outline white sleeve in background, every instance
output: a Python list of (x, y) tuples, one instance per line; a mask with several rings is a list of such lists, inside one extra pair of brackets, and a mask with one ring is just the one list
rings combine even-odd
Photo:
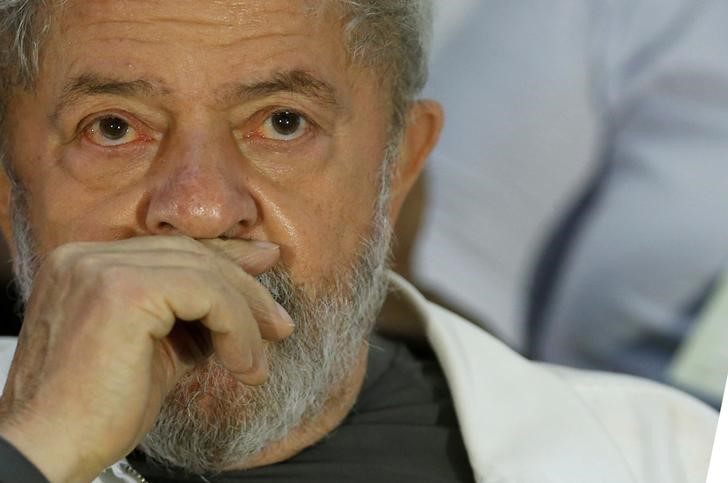
[(430, 188), (427, 216), (415, 255), (415, 273), (417, 281), (434, 289), (481, 321), (490, 321), (513, 347), (522, 345), (521, 312), (524, 306), (523, 288), (530, 272), (532, 260), (552, 222), (593, 170), (600, 126), (594, 100), (591, 67), (594, 62), (593, 40), (600, 34), (597, 8), (604, 0), (545, 2), (541, 0), (480, 0), (476, 2), (442, 0), (437, 2), (436, 36), (431, 79), (424, 95), (440, 100), (445, 107), (446, 121), (443, 135), (426, 170)]
[(605, 109), (610, 120), (601, 159), (611, 170), (602, 182), (603, 191), (582, 224), (582, 229), (567, 260), (545, 321), (546, 334), (541, 343), (540, 356), (550, 361), (585, 367), (628, 372), (663, 380), (665, 369), (691, 327), (697, 304), (723, 269), (728, 253), (728, 189), (728, 28), (728, 2), (721, 0), (625, 0), (612, 3), (612, 26), (603, 69)]

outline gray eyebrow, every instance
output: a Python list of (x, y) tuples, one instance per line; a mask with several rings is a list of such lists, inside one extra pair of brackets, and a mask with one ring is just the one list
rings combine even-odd
[(240, 83), (230, 85), (224, 90), (228, 91), (221, 97), (229, 102), (244, 102), (262, 98), (278, 93), (287, 92), (302, 95), (313, 99), (334, 108), (338, 108), (340, 104), (335, 90), (330, 84), (303, 70), (293, 70), (285, 72), (278, 73), (269, 79), (252, 83)]
[[(227, 86), (222, 97), (224, 101), (240, 103), (266, 97), (277, 93), (288, 92), (302, 95), (311, 98), (336, 109), (340, 106), (334, 87), (326, 82), (303, 70), (292, 70), (286, 72), (278, 73), (269, 79), (251, 83), (234, 83)], [(74, 78), (65, 86), (51, 117), (55, 122), (63, 111), (84, 97), (97, 95), (136, 96), (150, 97), (168, 95), (171, 91), (162, 82), (143, 79), (138, 79), (129, 81), (88, 73)]]
[(161, 82), (142, 79), (127, 81), (103, 76), (96, 74), (84, 74), (74, 78), (65, 86), (51, 117), (53, 119), (58, 119), (62, 111), (77, 102), (84, 96), (105, 95), (130, 96), (141, 96), (149, 97), (169, 94), (169, 90)]

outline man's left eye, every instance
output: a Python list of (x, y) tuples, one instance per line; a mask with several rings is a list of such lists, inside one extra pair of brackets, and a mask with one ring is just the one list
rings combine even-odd
[(260, 129), (261, 136), (268, 139), (290, 141), (298, 138), (304, 134), (308, 126), (308, 122), (305, 117), (293, 111), (283, 110), (274, 113), (268, 117), (263, 125)]
[(103, 146), (117, 146), (129, 143), (135, 141), (139, 136), (135, 129), (125, 120), (118, 116), (111, 115), (99, 119), (94, 122), (87, 128), (86, 133), (87, 137), (94, 143)]

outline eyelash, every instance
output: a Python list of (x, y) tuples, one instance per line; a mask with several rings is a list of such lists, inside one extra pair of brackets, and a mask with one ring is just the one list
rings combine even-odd
[[(140, 142), (146, 142), (154, 139), (150, 136), (144, 134), (145, 129), (142, 127), (140, 122), (133, 120), (133, 116), (128, 114), (116, 111), (110, 111), (94, 115), (86, 121), (80, 123), (77, 135), (99, 148), (106, 149), (120, 149), (132, 145), (136, 145)], [(136, 133), (137, 139), (126, 143), (105, 145), (97, 143), (90, 139), (93, 126), (102, 121), (111, 118), (117, 118), (123, 121)]]
[[(145, 129), (142, 124), (129, 114), (117, 111), (109, 111), (99, 114), (95, 114), (88, 119), (80, 123), (76, 133), (78, 137), (84, 138), (95, 146), (104, 149), (119, 149), (154, 139), (153, 137), (144, 134)], [(242, 136), (244, 140), (258, 143), (291, 144), (306, 138), (320, 127), (308, 116), (295, 109), (283, 107), (276, 107), (267, 110), (254, 117), (263, 121), (254, 123), (256, 127)], [(111, 118), (118, 118), (124, 121), (136, 134), (138, 138), (132, 141), (115, 145), (111, 144), (107, 145), (97, 143), (90, 139), (91, 129), (99, 122)], [(292, 140), (272, 139), (257, 134), (267, 124), (271, 123), (274, 115), (285, 112), (289, 112), (301, 117), (303, 133)]]
[[(243, 139), (255, 142), (270, 143), (294, 143), (306, 137), (315, 130), (319, 128), (318, 126), (310, 117), (295, 109), (284, 107), (276, 107), (262, 112), (256, 116), (255, 128), (246, 132), (242, 137)], [(291, 113), (301, 118), (301, 128), (305, 131), (293, 139), (289, 140), (267, 138), (258, 134), (267, 125), (272, 125), (272, 118), (277, 114), (283, 113)]]

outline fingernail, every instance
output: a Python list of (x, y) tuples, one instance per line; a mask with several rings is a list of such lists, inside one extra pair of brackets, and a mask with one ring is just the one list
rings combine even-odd
[(252, 243), (257, 247), (266, 250), (280, 249), (279, 245), (276, 244), (271, 242), (261, 240), (257, 240)]
[[(268, 368), (268, 364), (265, 355), (259, 351), (251, 351), (251, 364), (249, 368), (241, 372), (237, 373), (244, 378), (243, 383), (250, 385), (258, 385), (262, 384), (267, 380)], [(253, 376), (253, 380), (249, 379)]]
[(248, 375), (255, 373), (258, 369), (259, 362), (261, 354), (259, 348), (255, 347), (249, 347), (248, 350), (248, 361), (247, 368), (243, 369), (239, 374)]
[(280, 304), (276, 303), (278, 313), (281, 318), (285, 323), (291, 327), (295, 327), (295, 323), (284, 307), (283, 308)]
[(240, 374), (245, 375), (250, 375), (255, 373), (259, 370), (258, 358), (251, 354), (251, 359), (250, 364), (248, 368), (241, 371)]

